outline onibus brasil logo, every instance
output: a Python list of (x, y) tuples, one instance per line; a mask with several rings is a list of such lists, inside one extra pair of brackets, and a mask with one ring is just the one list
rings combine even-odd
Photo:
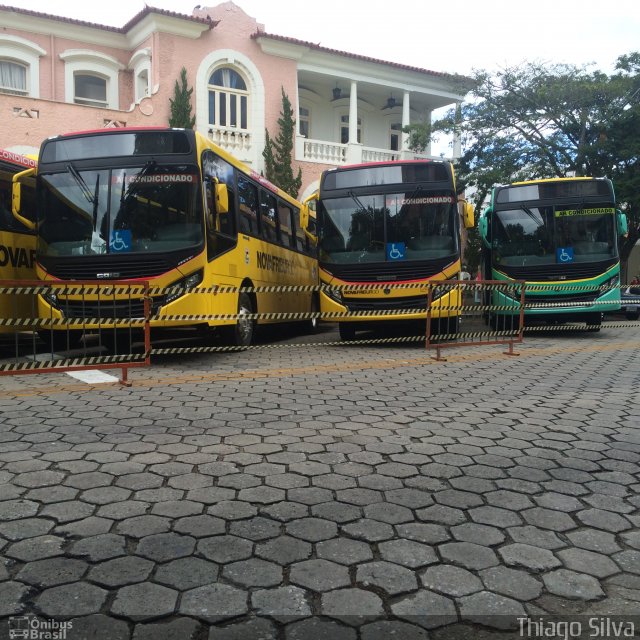
[(50, 619), (41, 619), (34, 616), (13, 616), (8, 619), (9, 627), (9, 640), (67, 640), (67, 632), (72, 629), (73, 621), (63, 622)]

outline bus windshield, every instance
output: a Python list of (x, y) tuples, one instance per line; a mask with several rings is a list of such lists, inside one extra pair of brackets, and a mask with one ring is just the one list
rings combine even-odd
[(66, 171), (39, 176), (42, 195), (38, 231), (38, 254), (46, 256), (75, 256), (114, 253), (170, 252), (200, 245), (204, 242), (202, 205), (197, 167), (186, 165), (157, 165), (151, 162), (143, 166), (109, 169), (77, 169), (73, 163), (67, 163)]
[(381, 262), (400, 260), (427, 260), (441, 258), (456, 254), (458, 250), (456, 201), (453, 194), (444, 192), (426, 194), (418, 188), (418, 191), (358, 196), (352, 193), (346, 197), (322, 199), (319, 204), (320, 229), (319, 246), (320, 261), (338, 263)]
[(588, 207), (565, 204), (561, 206), (527, 206), (523, 204), (515, 208), (495, 212), (492, 236), (493, 263), (509, 266), (519, 266), (602, 261), (617, 257), (614, 226), (615, 209), (611, 205), (590, 203)]

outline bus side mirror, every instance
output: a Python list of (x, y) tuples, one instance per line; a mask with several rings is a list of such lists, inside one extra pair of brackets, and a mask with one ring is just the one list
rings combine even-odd
[(626, 215), (618, 209), (616, 211), (616, 218), (618, 235), (622, 237), (628, 237), (628, 220)]
[(463, 201), (463, 221), (465, 229), (472, 229), (475, 225), (475, 220), (474, 209), (472, 205), (466, 201)]
[(216, 211), (218, 215), (228, 213), (229, 211), (229, 197), (228, 192), (227, 185), (223, 183), (215, 183), (215, 205)]
[(22, 184), (21, 180), (34, 176), (36, 171), (36, 168), (31, 168), (14, 175), (12, 179), (12, 214), (16, 220), (30, 230), (34, 231), (36, 228), (36, 224), (32, 221), (21, 215), (21, 194)]
[(301, 212), (301, 226), (309, 240), (313, 243), (317, 243), (316, 214), (316, 206), (318, 198), (318, 192), (316, 192), (303, 201), (304, 206)]
[(488, 235), (488, 211), (485, 211), (481, 216), (478, 222), (478, 230), (481, 238), (483, 242), (487, 245), (489, 244)]

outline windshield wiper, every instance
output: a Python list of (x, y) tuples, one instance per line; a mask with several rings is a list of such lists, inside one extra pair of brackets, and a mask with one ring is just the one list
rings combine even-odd
[(125, 201), (131, 194), (132, 190), (138, 185), (142, 178), (148, 174), (152, 167), (156, 167), (156, 160), (148, 160), (140, 171), (131, 181), (125, 191), (126, 177), (126, 171), (123, 175), (123, 185), (120, 198), (121, 208)]
[(91, 192), (91, 191), (86, 182), (80, 173), (76, 169), (73, 164), (69, 163), (66, 168), (67, 172), (71, 174), (80, 188), (82, 193), (85, 198), (89, 203), (94, 204), (94, 201), (97, 200), (97, 189), (95, 194)]

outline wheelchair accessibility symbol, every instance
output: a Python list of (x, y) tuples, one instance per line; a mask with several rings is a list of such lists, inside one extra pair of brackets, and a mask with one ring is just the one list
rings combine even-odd
[(406, 245), (402, 241), (397, 243), (388, 243), (386, 246), (386, 254), (388, 260), (400, 260), (405, 258), (406, 250)]
[(574, 253), (572, 247), (562, 247), (556, 249), (556, 263), (569, 263), (574, 261)]
[(110, 239), (110, 248), (112, 252), (126, 252), (131, 250), (132, 240), (132, 235), (131, 230), (125, 229), (126, 230), (112, 231)]

